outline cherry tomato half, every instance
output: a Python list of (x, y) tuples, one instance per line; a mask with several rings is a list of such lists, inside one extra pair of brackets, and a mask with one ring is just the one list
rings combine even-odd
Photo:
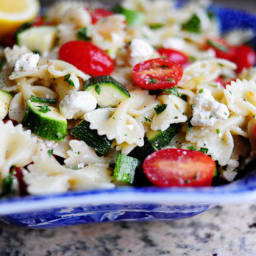
[(189, 62), (189, 58), (186, 55), (179, 51), (173, 49), (167, 48), (159, 48), (158, 51), (159, 54), (163, 57), (175, 63), (182, 65), (187, 64)]
[(225, 40), (221, 39), (217, 38), (219, 39), (209, 39), (204, 47), (205, 50), (212, 49), (214, 50), (217, 58), (227, 59), (228, 60), (233, 61), (233, 60), (235, 57), (236, 53), (236, 49), (235, 47), (228, 44)]
[(82, 71), (92, 76), (98, 76), (109, 75), (113, 72), (114, 68), (114, 62), (107, 53), (98, 47), (91, 43), (86, 41), (82, 41), (78, 40), (79, 41), (72, 41), (68, 42), (61, 46), (59, 53), (59, 58), (62, 60), (72, 64)]
[(143, 164), (143, 168), (144, 172), (149, 180), (155, 185), (162, 187), (189, 187), (210, 186), (216, 169), (216, 164), (210, 157), (206, 155), (201, 152), (188, 150), (184, 149), (165, 149), (155, 152), (146, 158)]
[(183, 70), (181, 65), (177, 64), (166, 59), (160, 58), (152, 59), (138, 64), (134, 66), (133, 71), (133, 79), (136, 84), (145, 89), (152, 90), (164, 89), (171, 88), (177, 85), (181, 79), (183, 74)]
[(41, 26), (45, 25), (45, 21), (43, 17), (41, 16), (40, 16), (36, 18), (33, 23), (33, 26)]
[(96, 9), (91, 13), (92, 23), (93, 24), (95, 24), (100, 20), (106, 17), (113, 15), (113, 12), (110, 11), (102, 8), (98, 8)]
[(253, 66), (256, 62), (256, 55), (254, 49), (249, 46), (245, 45), (241, 45), (236, 48), (236, 57), (235, 55), (234, 61), (237, 65), (237, 72), (240, 73), (245, 68), (249, 68)]

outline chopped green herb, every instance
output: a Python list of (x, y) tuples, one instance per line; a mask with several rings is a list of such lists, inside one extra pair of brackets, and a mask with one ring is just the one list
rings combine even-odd
[(51, 111), (49, 107), (46, 105), (42, 106), (38, 106), (39, 110), (39, 112), (46, 113), (50, 112)]
[(191, 104), (191, 110), (193, 110), (195, 106), (195, 104)]
[(37, 54), (41, 55), (40, 51), (38, 50), (33, 50), (34, 55), (35, 54)]
[(220, 130), (218, 129), (216, 129), (216, 134), (220, 134)]
[(192, 181), (188, 180), (183, 181), (186, 183), (184, 184), (187, 184), (192, 183), (190, 182)]
[(188, 150), (197, 151), (197, 150), (194, 146), (191, 146), (187, 147)]
[(82, 153), (79, 151), (76, 153), (79, 155)]
[(66, 81), (68, 83), (70, 84), (68, 85), (72, 85), (70, 86), (75, 87), (75, 85), (72, 79), (70, 79), (71, 75), (69, 74), (68, 74), (64, 77), (64, 81)]
[(156, 84), (157, 82), (157, 80), (153, 78), (150, 78), (149, 82), (152, 84)]
[(187, 126), (187, 132), (191, 131), (190, 130), (193, 126), (191, 123), (191, 119), (186, 122)]
[(170, 94), (173, 95), (178, 96), (176, 97), (181, 97), (182, 96), (179, 92), (177, 87), (173, 87), (173, 88), (166, 89), (164, 90), (165, 92)]
[(49, 149), (47, 152), (50, 157), (53, 155), (53, 149)]
[(174, 79), (172, 78), (170, 78), (166, 81), (173, 82), (174, 82)]
[(212, 87), (217, 88), (218, 87), (217, 84), (208, 84)]
[(223, 52), (227, 52), (229, 51), (228, 47), (220, 43), (213, 40), (209, 40), (207, 41), (208, 45), (209, 45), (216, 49), (217, 49)]
[(88, 29), (85, 27), (81, 28), (80, 28), (77, 33), (77, 38), (81, 40), (89, 41), (90, 39), (90, 38), (88, 34)]
[(197, 59), (193, 56), (189, 56), (189, 62), (195, 62)]
[(77, 170), (82, 169), (78, 166), (80, 165), (75, 165), (77, 166), (74, 166), (74, 170)]
[(225, 66), (221, 63), (219, 63), (217, 64), (221, 67), (223, 67)]
[(98, 95), (102, 94), (101, 93), (101, 88), (98, 84), (95, 86), (95, 90)]
[(55, 104), (56, 102), (56, 100), (54, 99), (49, 99), (45, 98), (37, 97), (33, 95), (30, 97), (30, 101), (32, 102), (39, 103), (44, 103)]
[(182, 24), (182, 30), (183, 30), (193, 33), (201, 33), (201, 21), (199, 17), (195, 14), (193, 14), (190, 19), (186, 22)]
[(163, 104), (161, 105), (157, 105), (154, 109), (157, 114), (159, 114), (163, 112), (167, 107), (167, 104)]
[(229, 90), (229, 92), (232, 96), (232, 91)]
[(5, 196), (13, 193), (14, 192), (13, 189), (13, 177), (14, 173), (12, 172), (13, 173), (9, 173), (7, 177), (5, 177), (2, 181), (2, 189), (1, 196)]
[(69, 150), (72, 151), (73, 151), (73, 149), (69, 144)]
[(144, 117), (144, 120), (147, 122), (152, 122), (152, 120), (146, 117)]
[(4, 66), (7, 62), (5, 58), (2, 58), (0, 61), (0, 72), (1, 72)]
[(200, 89), (199, 92), (200, 94), (204, 92), (204, 89)]
[(209, 10), (207, 11), (207, 15), (209, 18), (211, 20), (215, 18), (215, 16), (214, 12), (213, 12)]
[(161, 28), (165, 25), (161, 23), (154, 23), (149, 25), (150, 29), (155, 30), (156, 30)]
[(199, 151), (205, 154), (209, 153), (208, 152), (208, 148), (200, 148), (200, 150)]

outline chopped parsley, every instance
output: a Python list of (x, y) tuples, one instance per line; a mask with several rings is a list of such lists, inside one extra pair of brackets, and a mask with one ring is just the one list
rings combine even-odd
[(201, 21), (199, 17), (195, 14), (193, 14), (189, 20), (182, 24), (182, 30), (183, 30), (193, 33), (201, 33)]
[(1, 72), (3, 68), (6, 63), (7, 62), (5, 58), (2, 58), (0, 61), (0, 72)]
[(46, 105), (42, 105), (44, 106), (38, 106), (39, 110), (39, 112), (46, 113), (50, 112), (51, 111), (49, 107)]
[(195, 106), (195, 104), (191, 104), (191, 110), (193, 110)]
[(225, 66), (221, 63), (219, 63), (217, 64), (221, 67), (223, 67)]
[(199, 91), (200, 94), (204, 92), (203, 88), (202, 90), (201, 88)]
[(189, 56), (189, 62), (195, 62), (197, 59), (193, 56)]
[(173, 78), (169, 78), (167, 81), (172, 83), (173, 81), (174, 83), (174, 79)]
[(174, 95), (178, 97), (181, 97), (182, 96), (179, 92), (177, 87), (172, 87), (174, 88), (165, 89), (164, 91), (172, 95)]
[(209, 18), (211, 20), (212, 20), (216, 17), (215, 16), (214, 12), (210, 11), (209, 9), (207, 12), (208, 19)]
[(89, 41), (90, 39), (90, 38), (88, 34), (88, 29), (85, 27), (81, 28), (80, 28), (77, 33), (77, 38), (81, 40)]
[(152, 122), (152, 120), (146, 117), (144, 117), (144, 120), (147, 122)]
[(157, 82), (157, 80), (153, 78), (150, 78), (149, 83), (154, 84), (158, 83)]
[(156, 30), (161, 28), (165, 25), (161, 23), (153, 23), (149, 25), (150, 29), (155, 30)]
[(14, 172), (10, 172), (12, 173), (9, 173), (7, 177), (5, 177), (2, 181), (2, 189), (1, 196), (5, 196), (13, 193), (14, 192), (13, 189), (13, 178)]
[(227, 52), (229, 51), (228, 47), (220, 43), (213, 40), (209, 40), (207, 41), (208, 45), (209, 45), (216, 49), (217, 49), (223, 52)]
[(95, 87), (95, 90), (98, 95), (100, 95), (101, 91), (101, 87), (97, 84)]
[(33, 50), (34, 55), (35, 54), (37, 54), (41, 55), (40, 51), (38, 50)]
[(50, 157), (53, 155), (53, 149), (49, 149), (47, 152)]
[(191, 123), (191, 119), (186, 122), (187, 126), (187, 132), (191, 131), (190, 130), (193, 126)]
[(220, 134), (220, 129), (216, 129), (216, 134)]
[(73, 87), (75, 87), (75, 85), (72, 79), (70, 78), (71, 76), (72, 75), (68, 74), (64, 77), (64, 82), (65, 80), (68, 84), (69, 82), (69, 86), (70, 85)]
[(187, 148), (187, 149), (193, 151), (197, 151), (197, 150), (194, 146), (190, 146), (188, 147)]
[(37, 97), (33, 95), (30, 97), (30, 101), (32, 102), (39, 103), (44, 103), (55, 104), (56, 102), (56, 100), (54, 99), (49, 99), (45, 98)]
[(163, 112), (167, 107), (167, 104), (163, 104), (161, 105), (157, 105), (154, 109), (157, 114), (159, 114)]
[(209, 153), (208, 152), (208, 148), (202, 148), (204, 147), (200, 148), (200, 150), (199, 151), (205, 154)]

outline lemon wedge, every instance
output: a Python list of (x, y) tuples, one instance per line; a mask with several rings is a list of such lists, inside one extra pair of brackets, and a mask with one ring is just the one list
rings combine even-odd
[(38, 0), (0, 0), (0, 36), (14, 32), (17, 29), (24, 23), (27, 22), (32, 21), (38, 14), (40, 7)]

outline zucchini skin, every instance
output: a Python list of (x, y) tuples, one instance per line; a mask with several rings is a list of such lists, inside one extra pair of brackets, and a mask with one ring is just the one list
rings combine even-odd
[(114, 171), (114, 176), (115, 180), (119, 181), (126, 184), (133, 184), (136, 170), (139, 164), (139, 161), (135, 158), (128, 156), (120, 154), (118, 154), (116, 159), (116, 163)]
[(23, 125), (32, 131), (32, 132), (40, 137), (44, 138), (48, 140), (60, 141), (64, 139), (66, 137), (67, 133), (67, 121), (61, 121), (62, 124), (60, 126), (60, 121), (52, 119), (48, 119), (39, 115), (35, 112), (29, 108), (27, 107), (24, 118), (22, 122)]
[(130, 97), (130, 94), (128, 90), (120, 83), (116, 80), (110, 76), (100, 76), (96, 77), (92, 77), (88, 80), (85, 82), (85, 86), (84, 89), (87, 90), (91, 87), (101, 86), (105, 84), (110, 84), (117, 88), (120, 92), (128, 97)]
[(76, 138), (77, 138), (83, 141), (89, 146), (95, 149), (95, 151), (101, 155), (106, 155), (109, 151), (111, 147), (112, 143), (112, 141), (108, 140), (106, 136), (105, 135), (103, 136), (98, 135), (97, 131), (95, 130), (91, 130), (89, 126), (90, 126), (89, 122), (85, 121), (82, 121), (74, 128), (70, 131), (70, 134)]

